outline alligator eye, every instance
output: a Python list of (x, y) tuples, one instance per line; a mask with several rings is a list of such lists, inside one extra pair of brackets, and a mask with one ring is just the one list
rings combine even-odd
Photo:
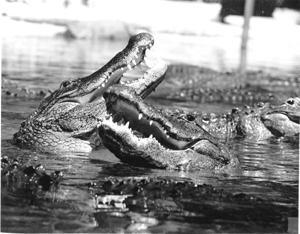
[(63, 88), (67, 87), (70, 83), (70, 81), (68, 80), (66, 80), (62, 82), (60, 86), (62, 88)]
[(289, 99), (288, 101), (287, 99), (287, 104), (292, 105), (294, 104), (294, 100), (293, 99)]
[(195, 117), (189, 114), (186, 115), (188, 116), (186, 116), (188, 121), (194, 121), (195, 119)]

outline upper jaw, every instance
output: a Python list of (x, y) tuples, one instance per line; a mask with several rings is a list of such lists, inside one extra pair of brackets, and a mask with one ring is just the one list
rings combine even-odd
[(145, 57), (148, 51), (153, 47), (154, 41), (153, 37), (149, 34), (143, 33), (131, 37), (126, 48), (117, 54), (105, 65), (101, 69), (86, 77), (64, 81), (61, 84), (59, 89), (51, 95), (47, 101), (50, 106), (56, 103), (69, 102), (74, 102), (83, 105), (87, 103), (95, 101), (102, 97), (102, 94), (112, 85), (120, 82), (120, 79), (124, 76), (131, 77), (131, 71), (133, 70), (138, 71), (139, 76), (132, 79), (140, 78), (147, 70), (151, 68), (145, 61)]

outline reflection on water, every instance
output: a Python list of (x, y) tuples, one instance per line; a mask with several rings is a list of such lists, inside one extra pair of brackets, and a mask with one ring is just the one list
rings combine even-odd
[[(23, 192), (12, 191), (5, 188), (1, 190), (2, 200), (2, 230), (12, 232), (75, 232), (110, 231), (114, 232), (136, 230), (129, 220), (134, 220), (136, 214), (130, 213), (124, 217), (113, 216), (102, 213), (95, 214), (95, 201), (86, 184), (103, 182), (107, 177), (154, 177), (169, 178), (177, 180), (188, 179), (200, 184), (206, 183), (235, 192), (241, 192), (270, 199), (287, 207), (297, 207), (298, 201), (298, 162), (299, 152), (298, 143), (293, 144), (272, 139), (259, 143), (236, 140), (230, 142), (233, 151), (239, 157), (242, 167), (242, 171), (234, 175), (227, 175), (202, 172), (182, 172), (147, 169), (123, 164), (112, 154), (107, 149), (101, 149), (86, 156), (62, 155), (52, 155), (37, 153), (20, 149), (11, 144), (12, 135), (18, 130), (21, 122), (29, 114), (34, 111), (39, 104), (36, 100), (28, 101), (14, 98), (2, 97), (2, 144), (1, 155), (21, 159), (25, 164), (32, 165), (42, 164), (50, 172), (58, 170), (64, 172), (64, 178), (57, 192), (48, 192), (44, 197), (39, 199)], [(5, 78), (20, 81), (21, 84), (31, 86), (46, 86), (55, 90), (62, 80), (88, 75), (97, 69), (124, 47), (125, 42), (114, 42), (102, 41), (98, 43), (86, 41), (67, 41), (60, 38), (55, 39), (43, 38), (24, 38), (3, 39), (3, 50), (2, 73)], [(152, 231), (156, 232), (171, 231), (183, 231), (195, 232), (197, 227), (183, 221), (166, 221), (156, 224)], [(197, 105), (193, 103), (181, 103), (175, 106), (182, 109), (210, 112), (224, 112), (229, 110), (230, 106)], [(159, 105), (166, 108), (171, 104), (162, 100)], [(157, 100), (151, 100), (152, 105)]]
[(10, 79), (19, 81), (28, 86), (39, 86), (46, 85), (50, 88), (56, 89), (62, 80), (86, 76), (98, 69), (118, 52), (124, 48), (127, 42), (117, 41), (113, 42), (109, 41), (68, 40), (58, 37), (56, 39), (45, 37), (46, 38), (34, 37), (12, 37), (3, 39), (3, 46), (2, 55), (4, 59), (2, 61), (2, 76)]

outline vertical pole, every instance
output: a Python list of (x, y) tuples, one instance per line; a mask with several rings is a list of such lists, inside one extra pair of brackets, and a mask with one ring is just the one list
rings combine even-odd
[(240, 65), (240, 75), (241, 75), (240, 79), (240, 83), (239, 85), (241, 86), (245, 84), (246, 75), (247, 55), (247, 46), (249, 27), (250, 19), (253, 14), (255, 0), (245, 0), (244, 13), (244, 22), (242, 38), (241, 46)]

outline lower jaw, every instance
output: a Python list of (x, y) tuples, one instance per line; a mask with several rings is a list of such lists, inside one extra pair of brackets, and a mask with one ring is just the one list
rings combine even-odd
[(105, 120), (99, 130), (99, 133), (105, 146), (111, 151), (122, 161), (127, 163), (141, 165), (146, 167), (165, 168), (183, 170), (213, 170), (222, 168), (226, 166), (206, 155), (201, 154), (191, 149), (179, 150), (174, 150), (166, 148), (159, 143), (155, 138), (140, 138), (133, 134), (132, 131), (124, 126), (117, 125), (116, 123), (108, 123)]

